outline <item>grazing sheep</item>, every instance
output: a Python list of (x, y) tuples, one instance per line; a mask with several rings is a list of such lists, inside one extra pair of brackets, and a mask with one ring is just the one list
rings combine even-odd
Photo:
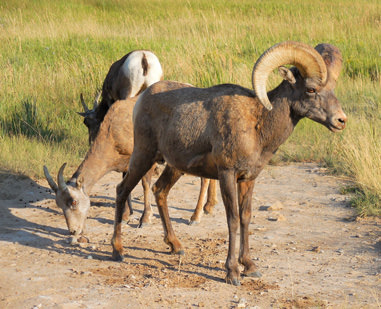
[[(238, 266), (238, 262), (244, 266), (243, 276), (261, 276), (249, 255), (249, 235), (248, 228), (251, 217), (251, 203), (255, 179), (279, 147), (290, 135), (300, 119), (306, 117), (324, 125), (333, 132), (343, 130), (347, 119), (333, 91), (341, 68), (342, 60), (340, 52), (336, 47), (328, 44), (320, 44), (315, 49), (305, 44), (294, 42), (284, 42), (273, 46), (262, 54), (253, 68), (252, 82), (255, 92), (237, 85), (225, 84), (203, 89), (176, 82), (166, 81), (159, 82), (149, 87), (139, 98), (134, 109), (134, 137), (135, 143), (127, 174), (117, 188), (115, 223), (112, 241), (114, 260), (123, 260), (123, 247), (121, 237), (122, 219), (126, 199), (144, 174), (157, 162), (163, 159), (167, 162), (167, 166), (155, 184), (153, 189), (164, 229), (164, 241), (170, 245), (173, 253), (183, 254), (183, 249), (173, 230), (169, 217), (167, 202), (167, 197), (170, 190), (183, 173), (219, 180), (221, 192), (226, 211), (229, 234), (229, 246), (227, 259), (225, 264), (227, 271), (226, 282), (239, 286), (240, 272)], [(269, 93), (266, 92), (266, 82), (269, 74), (277, 67), (284, 81)], [(240, 247), (238, 261), (235, 253), (236, 243), (236, 234), (240, 226)], [(290, 63), (296, 67), (289, 69), (282, 66)]]
[(156, 55), (150, 51), (144, 50), (136, 50), (127, 54), (117, 61), (112, 64), (105, 78), (102, 89), (102, 101), (98, 104), (101, 93), (98, 93), (94, 102), (93, 109), (89, 110), (81, 93), (81, 102), (85, 111), (79, 114), (84, 117), (84, 124), (88, 127), (90, 144), (95, 140), (99, 127), (111, 105), (116, 101), (138, 96), (144, 90), (150, 85), (163, 79), (163, 73), (161, 65)]
[[(111, 107), (100, 127), (99, 131), (86, 156), (68, 182), (64, 181), (63, 173), (66, 163), (62, 165), (59, 171), (56, 184), (50, 175), (46, 166), (44, 166), (44, 172), (50, 186), (56, 194), (56, 203), (63, 211), (70, 234), (76, 237), (84, 232), (85, 228), (85, 223), (90, 206), (90, 200), (89, 195), (94, 184), (102, 177), (111, 171), (126, 172), (133, 148), (133, 133), (132, 113), (137, 97), (115, 102)], [(142, 177), (142, 182), (144, 190), (144, 211), (140, 220), (139, 226), (149, 223), (152, 213), (149, 190), (153, 168)], [(131, 201), (129, 197), (126, 202), (128, 206), (124, 215), (125, 220), (132, 212)]]

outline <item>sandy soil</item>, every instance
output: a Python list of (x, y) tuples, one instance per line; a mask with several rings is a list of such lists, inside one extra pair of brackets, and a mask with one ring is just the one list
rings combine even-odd
[(286, 166), (268, 166), (258, 179), (253, 200), (253, 215), (250, 240), (251, 254), (263, 276), (260, 280), (242, 279), (240, 288), (224, 283), (225, 272), (224, 265), (227, 253), (227, 225), (221, 198), (212, 215), (204, 216), (200, 224), (191, 226), (187, 224), (196, 203), (199, 187), (199, 178), (183, 176), (172, 190), (169, 198), (170, 212), (174, 228), (186, 251), (183, 258), (169, 254), (169, 248), (163, 241), (163, 232), (156, 205), (154, 209), (155, 215), (151, 225), (141, 229), (136, 228), (142, 209), (142, 189), (139, 185), (133, 193), (135, 211), (123, 232), (126, 257), (122, 263), (111, 261), (110, 241), (113, 229), (115, 186), (121, 179), (121, 174), (112, 173), (103, 178), (94, 188), (88, 226), (89, 243), (70, 246), (67, 241), (69, 237), (64, 219), (45, 180), (21, 179), (0, 171), (0, 308), (165, 308), (169, 307), (182, 308), (204, 307), (209, 308), (265, 308), (272, 307), (297, 308), (324, 307), (379, 308), (381, 303), (380, 273), (381, 269), (380, 221), (376, 219), (355, 220), (352, 209), (348, 207), (349, 197), (339, 193), (345, 181), (328, 175), (314, 164), (299, 164)]

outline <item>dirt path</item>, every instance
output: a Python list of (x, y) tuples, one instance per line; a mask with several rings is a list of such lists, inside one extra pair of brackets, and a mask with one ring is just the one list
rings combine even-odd
[[(224, 267), (227, 251), (227, 226), (221, 198), (212, 215), (204, 216), (198, 226), (186, 225), (195, 206), (199, 188), (199, 179), (184, 175), (171, 192), (169, 200), (170, 212), (174, 228), (186, 251), (184, 258), (168, 254), (169, 248), (163, 241), (162, 226), (154, 205), (155, 216), (151, 225), (142, 229), (136, 229), (142, 206), (140, 185), (133, 193), (135, 211), (130, 221), (124, 228), (125, 261), (121, 263), (111, 261), (110, 241), (113, 228), (115, 186), (121, 179), (121, 174), (111, 173), (94, 186), (88, 228), (89, 243), (72, 246), (67, 243), (68, 233), (62, 213), (57, 207), (45, 181), (21, 180), (4, 173), (0, 175), (0, 308), (149, 308), (190, 308), (195, 307), (220, 308), (314, 307), (354, 307), (379, 308), (381, 303), (381, 262), (380, 221), (373, 219), (354, 221), (352, 209), (348, 208), (347, 196), (340, 195), (339, 190), (344, 184), (342, 180), (326, 175), (324, 170), (310, 163), (286, 166), (269, 166), (258, 178), (253, 199), (253, 215), (250, 240), (251, 253), (263, 276), (260, 280), (243, 279), (239, 288), (224, 283), (225, 272)], [(267, 206), (279, 207), (270, 211)]]

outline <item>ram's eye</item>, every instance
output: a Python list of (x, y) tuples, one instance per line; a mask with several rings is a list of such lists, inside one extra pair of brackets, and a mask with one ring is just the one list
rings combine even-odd
[(71, 204), (71, 208), (75, 209), (77, 206), (78, 202), (75, 200), (73, 200)]
[(316, 93), (316, 89), (314, 88), (307, 88), (307, 93), (313, 94), (311, 93)]

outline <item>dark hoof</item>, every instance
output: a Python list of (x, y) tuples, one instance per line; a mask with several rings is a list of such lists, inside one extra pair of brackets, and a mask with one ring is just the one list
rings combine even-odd
[(235, 286), (240, 286), (241, 284), (239, 280), (237, 279), (226, 279), (226, 282), (229, 284), (231, 284)]
[(258, 271), (253, 271), (255, 272), (246, 273), (248, 274), (244, 273), (243, 276), (255, 278), (261, 278), (262, 276), (262, 274)]
[(176, 255), (174, 254), (178, 255), (183, 256), (185, 255), (185, 251), (182, 249), (176, 252), (172, 252), (172, 254)]
[(140, 222), (138, 226), (138, 228), (142, 228), (147, 226), (150, 224), (146, 222)]
[(123, 255), (122, 255), (118, 252), (113, 252), (112, 256), (112, 260), (119, 262), (122, 262), (124, 258)]
[(200, 223), (201, 222), (197, 221), (190, 220), (188, 224), (189, 225), (196, 225)]

